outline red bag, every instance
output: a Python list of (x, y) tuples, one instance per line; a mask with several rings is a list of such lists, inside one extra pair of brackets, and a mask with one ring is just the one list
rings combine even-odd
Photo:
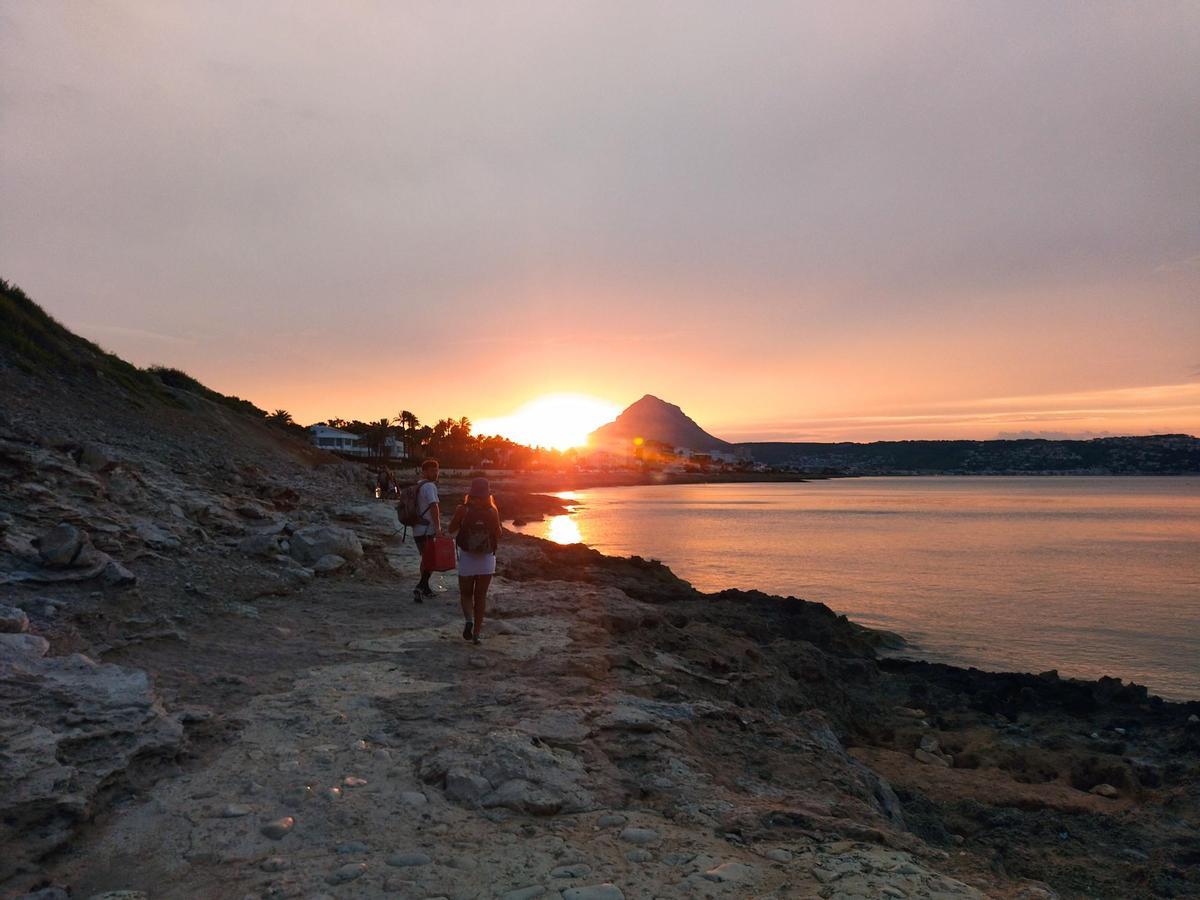
[(454, 539), (446, 535), (436, 535), (424, 544), (422, 555), (422, 570), (430, 572), (442, 572), (454, 570), (456, 566), (456, 552)]

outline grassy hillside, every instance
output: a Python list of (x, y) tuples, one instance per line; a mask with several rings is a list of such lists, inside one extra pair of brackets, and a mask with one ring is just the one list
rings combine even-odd
[(58, 375), (91, 377), (119, 386), (138, 399), (177, 404), (171, 391), (183, 391), (248, 415), (263, 418), (267, 413), (248, 401), (213, 391), (179, 369), (157, 366), (141, 369), (72, 332), (47, 313), (16, 285), (0, 279), (0, 362), (8, 362), (30, 375)]
[(138, 394), (167, 398), (160, 381), (151, 374), (132, 365), (73, 333), (48, 314), (16, 285), (0, 279), (0, 353), (19, 368), (30, 374), (86, 374), (112, 382)]

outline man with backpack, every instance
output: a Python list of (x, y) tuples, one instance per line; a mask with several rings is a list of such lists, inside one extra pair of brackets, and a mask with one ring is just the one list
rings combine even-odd
[(414, 540), (421, 557), (420, 581), (413, 590), (413, 601), (421, 604), (424, 599), (433, 597), (434, 593), (429, 584), (431, 572), (427, 567), (424, 550), (427, 543), (441, 531), (440, 505), (436, 482), (439, 476), (439, 463), (434, 459), (426, 459), (421, 466), (422, 479), (415, 484), (402, 490), (398, 510), (400, 523), (413, 529)]

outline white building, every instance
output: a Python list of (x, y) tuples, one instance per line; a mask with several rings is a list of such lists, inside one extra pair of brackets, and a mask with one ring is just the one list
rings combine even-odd
[[(313, 425), (309, 427), (314, 446), (327, 451), (362, 457), (372, 456), (372, 452), (365, 437), (324, 425)], [(407, 455), (403, 444), (393, 435), (388, 435), (385, 441), (385, 447), (390, 458), (403, 458)]]
[(690, 448), (675, 448), (675, 455), (683, 459), (690, 460), (698, 456), (707, 457), (708, 461), (732, 465), (749, 460), (749, 455), (742, 452), (742, 447), (734, 452), (715, 450), (698, 450)]

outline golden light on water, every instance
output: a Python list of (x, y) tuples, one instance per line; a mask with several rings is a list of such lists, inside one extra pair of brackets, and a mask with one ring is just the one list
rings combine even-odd
[(569, 393), (557, 393), (543, 396), (525, 404), (508, 416), (479, 420), (475, 422), (475, 432), (481, 434), (497, 434), (522, 444), (560, 450), (585, 446), (590, 432), (614, 419), (621, 410), (617, 405), (589, 395)]
[(546, 536), (549, 540), (561, 544), (582, 543), (582, 537), (576, 520), (571, 515), (559, 515), (551, 518)]

